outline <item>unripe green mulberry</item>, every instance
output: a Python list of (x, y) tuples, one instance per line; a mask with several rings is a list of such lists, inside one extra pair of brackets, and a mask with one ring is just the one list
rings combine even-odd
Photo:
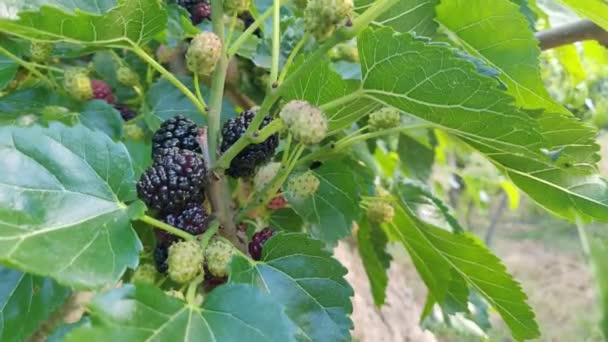
[(394, 208), (390, 204), (380, 200), (375, 201), (369, 201), (367, 208), (367, 214), (368, 218), (371, 222), (379, 224), (392, 222), (394, 215)]
[(280, 118), (284, 121), (285, 125), (296, 140), (306, 145), (316, 144), (323, 140), (327, 134), (328, 126), (327, 119), (320, 109), (311, 105), (305, 101), (295, 100), (287, 103), (280, 112)]
[(378, 130), (394, 128), (400, 126), (400, 115), (399, 111), (393, 108), (389, 107), (384, 107), (373, 113), (369, 117), (369, 125), (371, 130)]
[(228, 275), (231, 261), (236, 252), (233, 245), (223, 240), (214, 237), (209, 243), (204, 251), (207, 268), (212, 275), (216, 277), (224, 277)]
[(330, 49), (329, 55), (332, 60), (343, 60), (351, 62), (358, 63), (359, 61), (359, 56), (357, 47), (349, 43), (344, 43), (336, 45), (331, 51)]
[(205, 31), (196, 35), (192, 40), (186, 54), (186, 60), (188, 69), (194, 73), (196, 73), (201, 76), (207, 76), (212, 73), (222, 53), (223, 47), (220, 39), (212, 32)]
[(259, 169), (253, 179), (254, 187), (256, 191), (262, 191), (266, 185), (270, 183), (277, 174), (281, 167), (281, 163), (271, 162), (259, 168)]
[(293, 0), (293, 2), (298, 9), (304, 10), (306, 8), (308, 0)]
[(127, 124), (129, 125), (124, 125), (123, 129), (125, 137), (129, 139), (129, 140), (140, 141), (145, 137), (145, 133), (143, 129), (135, 124)]
[(93, 90), (90, 79), (88, 76), (87, 70), (83, 68), (70, 68), (65, 71), (64, 76), (64, 86), (68, 94), (75, 98), (79, 100), (86, 100), (92, 98), (93, 94)]
[(225, 12), (230, 14), (243, 12), (248, 10), (250, 8), (251, 4), (251, 0), (224, 0), (223, 5)]
[(353, 0), (309, 0), (305, 10), (304, 11), (304, 18), (305, 30), (313, 35), (318, 41), (322, 41), (328, 38), (336, 30), (337, 26), (345, 21), (353, 15)]
[(136, 283), (143, 283), (154, 284), (156, 280), (158, 273), (154, 265), (150, 264), (142, 264), (136, 270), (131, 278), (131, 282)]
[(175, 298), (182, 301), (185, 301), (185, 298), (182, 292), (172, 289), (164, 292), (167, 295)]
[(116, 73), (118, 81), (122, 84), (128, 86), (137, 86), (139, 83), (139, 76), (130, 68), (126, 66), (122, 66), (120, 67), (119, 67)]
[(192, 280), (201, 272), (204, 259), (203, 253), (199, 245), (196, 241), (182, 241), (175, 243), (169, 247), (167, 260), (168, 268), (168, 273), (171, 279), (176, 282), (182, 284), (186, 283)]
[(292, 195), (297, 198), (303, 199), (312, 196), (318, 190), (320, 183), (319, 179), (316, 177), (312, 171), (309, 171), (293, 177), (288, 181), (287, 187), (287, 191)]
[(42, 63), (47, 62), (51, 56), (53, 48), (53, 44), (45, 42), (39, 42), (33, 41), (31, 44), (30, 49), (32, 60)]

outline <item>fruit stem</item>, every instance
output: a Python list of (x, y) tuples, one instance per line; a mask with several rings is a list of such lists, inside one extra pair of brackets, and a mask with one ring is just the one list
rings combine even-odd
[(178, 79), (170, 72), (161, 65), (153, 58), (149, 55), (140, 47), (135, 43), (129, 40), (130, 46), (130, 50), (132, 51), (162, 75), (172, 84), (182, 92), (185, 96), (189, 98), (204, 118), (207, 116), (206, 111), (206, 104), (203, 99), (199, 99)]
[(193, 79), (195, 90), (196, 95), (197, 97), (201, 103), (205, 103), (205, 102), (200, 90), (200, 86), (199, 81), (200, 83), (199, 76), (197, 73), (194, 73)]
[(162, 230), (166, 231), (170, 233), (186, 240), (193, 240), (194, 236), (184, 231), (170, 225), (166, 223), (151, 217), (147, 215), (145, 215), (137, 219), (150, 225)]
[(281, 186), (285, 181), (293, 169), (297, 165), (297, 161), (306, 147), (302, 144), (298, 144), (288, 158), (286, 165), (284, 164), (272, 181), (268, 184), (260, 191), (255, 193), (253, 198), (247, 204), (237, 215), (237, 222), (242, 221), (251, 210), (259, 205), (265, 204), (276, 195)]
[(211, 238), (216, 234), (219, 229), (219, 221), (217, 220), (213, 220), (209, 225), (206, 231), (201, 235), (200, 240), (200, 245), (203, 252), (206, 248)]
[(276, 84), (278, 77), (280, 50), (280, 0), (273, 0), (273, 18), (272, 47), (271, 64), (270, 75), (269, 90), (271, 93), (276, 86)]
[(215, 164), (214, 169), (225, 169), (229, 167), (232, 160), (248, 145), (254, 143), (260, 143), (264, 141), (274, 134), (282, 130), (284, 127), (283, 121), (279, 119), (275, 119), (261, 130), (252, 133), (243, 138), (240, 139), (234, 144), (224, 153), (220, 157)]
[(326, 103), (320, 106), (319, 109), (325, 113), (344, 105), (348, 103), (364, 97), (363, 89), (359, 87), (359, 89), (353, 92)]
[(299, 165), (315, 160), (328, 155), (337, 153), (349, 147), (358, 142), (394, 133), (404, 132), (409, 130), (433, 127), (429, 124), (424, 123), (422, 124), (416, 124), (404, 126), (368, 133), (355, 135), (356, 136), (349, 135), (335, 142), (330, 143), (315, 151), (307, 155), (298, 162)]
[(189, 283), (186, 295), (186, 301), (187, 303), (192, 305), (196, 305), (196, 295), (198, 286), (204, 281), (204, 274), (200, 274), (196, 277)]
[(228, 34), (225, 41), (226, 41), (226, 46), (227, 46), (231, 43), (234, 30), (236, 25), (238, 12), (236, 10), (233, 14), (229, 28)]
[(238, 52), (239, 48), (243, 45), (266, 20), (273, 12), (274, 8), (271, 7), (258, 17), (251, 26), (246, 29), (235, 41), (229, 48), (227, 52), (228, 56), (231, 57)]
[(301, 49), (309, 39), (310, 37), (309, 33), (304, 33), (304, 34), (300, 40), (291, 52), (286, 61), (282, 69), (281, 73), (277, 82), (280, 85), (284, 81), (291, 66), (295, 58)]

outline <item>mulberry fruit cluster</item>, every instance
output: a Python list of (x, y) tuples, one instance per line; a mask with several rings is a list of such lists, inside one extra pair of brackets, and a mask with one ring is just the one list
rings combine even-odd
[[(153, 148), (152, 153), (154, 162), (142, 175), (136, 186), (139, 198), (149, 207), (155, 210), (159, 219), (172, 226), (193, 235), (202, 234), (209, 226), (209, 216), (203, 205), (207, 173), (207, 167), (204, 160), (199, 155), (200, 147), (197, 141), (198, 127), (194, 122), (182, 116), (177, 116), (164, 122), (153, 136)], [(176, 265), (181, 263), (173, 260), (183, 260), (181, 252), (171, 252), (173, 244), (180, 243), (180, 239), (174, 235), (162, 230), (156, 230), (156, 237), (157, 243), (154, 255), (157, 271), (161, 273), (170, 272), (170, 277), (177, 282), (186, 281), (194, 271), (192, 266), (182, 268), (181, 266), (170, 267), (172, 263)], [(203, 270), (201, 265), (198, 269)]]
[[(279, 143), (279, 139), (278, 134), (274, 134), (262, 142), (255, 144), (251, 144), (242, 150), (231, 162), (230, 166), (226, 171), (227, 174), (235, 178), (253, 176), (258, 167), (268, 162), (272, 158)], [(221, 152), (223, 153), (229, 149), (236, 141), (244, 135), (256, 114), (255, 111), (250, 110), (241, 113), (238, 117), (228, 120), (223, 127), (222, 132), (222, 137)], [(261, 123), (260, 129), (269, 124), (272, 120), (271, 116), (266, 116)]]
[(394, 215), (394, 208), (390, 204), (380, 200), (376, 201), (373, 201), (368, 204), (367, 209), (367, 216), (370, 221), (377, 224), (388, 223), (392, 222)]
[(267, 227), (262, 230), (254, 234), (248, 246), (249, 253), (254, 260), (260, 260), (262, 255), (262, 250), (264, 245), (275, 233), (275, 231), (268, 227)]
[(318, 41), (322, 41), (330, 37), (336, 29), (338, 25), (347, 21), (352, 16), (354, 7), (353, 0), (308, 0), (304, 13), (304, 18), (305, 30), (313, 35)]
[(91, 81), (92, 94), (92, 98), (101, 100), (105, 101), (109, 104), (115, 104), (115, 98), (111, 88), (105, 81), (96, 79), (92, 79)]
[(320, 185), (320, 181), (314, 174), (311, 170), (306, 172), (298, 175), (296, 175), (289, 180), (287, 186), (287, 191), (294, 197), (300, 199), (304, 199), (309, 197), (313, 195), (318, 189)]
[(320, 109), (311, 105), (305, 101), (295, 100), (287, 103), (282, 109), (280, 113), (280, 117), (283, 121), (290, 132), (296, 140), (306, 145), (312, 145), (321, 142), (326, 136), (328, 128), (328, 123), (326, 118)]
[(186, 65), (190, 71), (199, 75), (200, 76), (209, 76), (213, 71), (222, 53), (223, 48), (222, 43), (218, 36), (211, 32), (205, 31), (196, 35), (191, 41), (186, 54)]
[(152, 144), (152, 153), (153, 157), (158, 156), (163, 154), (166, 149), (177, 148), (192, 151), (197, 153), (201, 153), (201, 150), (197, 140), (198, 130), (198, 126), (192, 120), (188, 119), (181, 115), (179, 115), (167, 120), (166, 120), (156, 132), (153, 137)]
[(64, 75), (64, 87), (68, 94), (69, 94), (76, 99), (83, 101), (92, 98), (93, 94), (93, 90), (90, 79), (88, 73), (86, 69), (82, 68), (74, 67), (76, 68), (70, 68), (65, 70)]
[(204, 253), (204, 257), (206, 264), (206, 266), (211, 275), (222, 278), (228, 276), (230, 263), (236, 252), (233, 245), (221, 239), (214, 238), (209, 243), (205, 249)]
[(384, 107), (369, 115), (369, 125), (371, 130), (380, 130), (394, 128), (399, 126), (400, 122), (400, 114), (398, 110), (388, 107)]
[(163, 155), (157, 157), (152, 166), (143, 173), (137, 185), (137, 190), (139, 197), (150, 207), (160, 212), (169, 212), (181, 210), (191, 203), (202, 203), (204, 193), (203, 188), (207, 169), (203, 160), (196, 154), (192, 151), (174, 148), (165, 151)]

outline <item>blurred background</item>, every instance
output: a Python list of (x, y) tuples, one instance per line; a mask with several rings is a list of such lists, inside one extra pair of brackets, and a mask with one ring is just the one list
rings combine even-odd
[[(439, 161), (433, 170), (434, 191), (442, 198), (448, 200), (461, 223), (483, 240), (504, 262), (508, 269), (521, 284), (537, 316), (543, 336), (538, 341), (562, 341), (567, 342), (604, 341), (599, 322), (601, 318), (601, 303), (596, 290), (597, 286), (588, 260), (582, 247), (577, 226), (552, 216), (516, 190), (493, 166), (471, 150), (447, 136), (438, 135), (435, 159)], [(418, 321), (426, 299), (426, 288), (419, 278), (405, 251), (395, 246), (392, 251), (395, 259), (390, 271), (387, 304), (380, 309), (374, 307), (365, 273), (353, 250), (342, 244), (339, 254), (351, 272), (349, 276), (355, 287), (355, 339), (361, 341), (512, 341), (509, 331), (494, 312), (481, 302), (472, 310), (478, 317), (446, 320), (439, 313), (424, 321), (421, 328)], [(542, 76), (552, 96), (582, 120), (597, 127), (602, 150), (601, 173), (608, 175), (608, 49), (595, 41), (586, 41), (542, 52), (541, 63)], [(579, 20), (576, 14), (553, 0), (537, 0), (538, 7), (546, 16), (527, 6), (525, 1), (512, 0), (522, 6), (522, 11), (536, 31), (559, 26)], [(608, 238), (608, 231), (605, 225), (589, 225), (584, 228), (589, 236)]]

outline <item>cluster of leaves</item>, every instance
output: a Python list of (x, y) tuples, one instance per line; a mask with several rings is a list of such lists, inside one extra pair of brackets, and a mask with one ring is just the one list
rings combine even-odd
[[(0, 270), (3, 323), (0, 339), (15, 342), (33, 333), (73, 290), (97, 290), (100, 294), (89, 304), (88, 318), (59, 332), (68, 342), (89, 339), (149, 340), (350, 341), (353, 290), (343, 277), (348, 271), (328, 252), (339, 240), (355, 235), (377, 305), (384, 304), (390, 255), (385, 251), (388, 242), (403, 245), (429, 291), (423, 317), (437, 308), (448, 316), (462, 312), (475, 320), (469, 308), (484, 301), (499, 313), (517, 340), (538, 338), (540, 331), (524, 293), (496, 256), (457, 222), (447, 206), (426, 185), (433, 166), (438, 134), (470, 147), (493, 164), (502, 175), (548, 211), (570, 220), (608, 222), (608, 182), (597, 173), (598, 149), (594, 131), (552, 98), (542, 82), (538, 47), (523, 8), (525, 1), (494, 0), (355, 0), (353, 18), (320, 43), (304, 32), (301, 9), (295, 4), (258, 0), (248, 9), (255, 22), (248, 28), (238, 28), (236, 14), (227, 20), (217, 15), (194, 26), (184, 8), (154, 0), (54, 1), (20, 8), (16, 17), (0, 19), (0, 171)], [(234, 191), (240, 210), (233, 225), (252, 220), (280, 231), (265, 244), (260, 261), (254, 261), (242, 253), (233, 258), (228, 283), (206, 293), (203, 301), (184, 301), (166, 294), (161, 286), (127, 282), (152, 244), (145, 207), (136, 198), (135, 181), (150, 164), (150, 138), (161, 122), (179, 113), (208, 128), (211, 163), (215, 161), (220, 123), (234, 116), (239, 108), (261, 102), (260, 115), (278, 116), (277, 106), (292, 100), (303, 100), (321, 109), (328, 120), (328, 137), (312, 148), (297, 147), (288, 135), (279, 149), (284, 168), (268, 187), (277, 191), (292, 171), (308, 171), (319, 180), (317, 191), (305, 199), (286, 196), (288, 206), (273, 211), (265, 208), (266, 193), (246, 197), (247, 180), (227, 183), (221, 172), (230, 161), (220, 158), (213, 166), (226, 202)], [(174, 75), (165, 68), (183, 69), (183, 43), (200, 31), (213, 29), (224, 41), (224, 52), (210, 82), (195, 75)], [(113, 106), (101, 100), (77, 101), (60, 86), (66, 67), (82, 66), (112, 86), (117, 100), (138, 111), (137, 117), (125, 122)], [(400, 126), (372, 131), (367, 123), (370, 114), (384, 106), (402, 112)], [(608, 29), (606, 3), (563, 1)], [(395, 214), (387, 223), (368, 219), (365, 206), (379, 198), (391, 204)], [(46, 62), (32, 60), (31, 43), (52, 43), (52, 54)], [(128, 86), (120, 82), (116, 71), (124, 65), (136, 72), (141, 83)], [(431, 222), (420, 212), (421, 205), (433, 206), (446, 224)], [(211, 202), (215, 214), (224, 219), (227, 206)], [(222, 1), (212, 0), (213, 10), (221, 13)]]

